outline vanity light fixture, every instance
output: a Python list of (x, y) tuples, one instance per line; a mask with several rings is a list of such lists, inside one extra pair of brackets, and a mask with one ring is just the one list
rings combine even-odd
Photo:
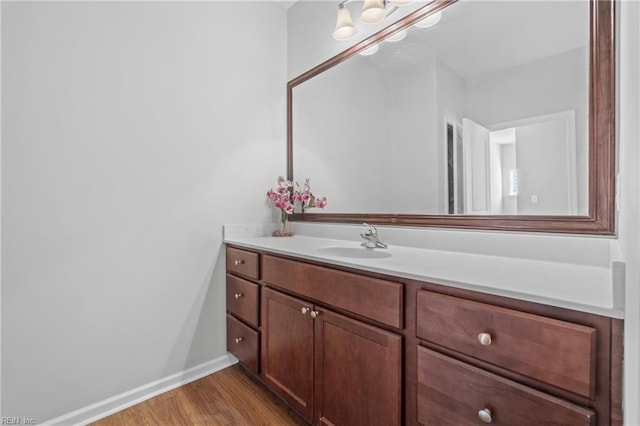
[[(367, 24), (372, 24), (380, 22), (386, 17), (397, 10), (398, 6), (407, 5), (415, 0), (365, 0), (359, 18), (360, 21)], [(357, 29), (354, 25), (349, 11), (345, 6), (348, 2), (356, 0), (343, 0), (338, 6), (338, 12), (335, 29), (333, 35), (336, 40), (346, 40), (352, 37), (357, 33)]]
[(373, 24), (382, 21), (386, 16), (385, 3), (384, 5), (383, 0), (365, 0), (360, 17), (360, 21), (366, 23)]
[[(360, 17), (360, 21), (367, 23), (375, 23), (379, 22), (397, 10), (399, 6), (408, 5), (415, 0), (364, 0), (364, 4)], [(338, 11), (335, 29), (333, 33), (334, 39), (341, 41), (351, 39), (358, 31), (353, 22), (350, 12), (345, 5), (350, 1), (356, 0), (344, 0), (338, 4)], [(415, 23), (414, 26), (423, 29), (432, 27), (438, 23), (442, 16), (442, 11), (437, 11)], [(400, 41), (406, 37), (408, 33), (407, 28), (390, 35), (385, 41), (394, 42)], [(367, 56), (375, 54), (379, 50), (379, 45), (374, 45), (360, 52), (360, 55)]]
[(334, 39), (339, 40), (346, 40), (352, 37), (357, 33), (357, 29), (354, 25), (349, 11), (344, 5), (344, 3), (340, 3), (337, 18), (336, 27), (333, 34)]

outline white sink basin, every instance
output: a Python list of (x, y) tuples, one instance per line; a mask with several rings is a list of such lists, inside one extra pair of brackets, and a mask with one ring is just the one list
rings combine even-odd
[(319, 254), (337, 257), (347, 258), (366, 259), (386, 258), (391, 257), (391, 253), (382, 249), (369, 249), (362, 247), (327, 246), (329, 247), (323, 247), (316, 250)]

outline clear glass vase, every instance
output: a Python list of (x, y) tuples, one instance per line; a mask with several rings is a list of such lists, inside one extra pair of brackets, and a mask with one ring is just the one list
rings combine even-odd
[(288, 219), (288, 215), (285, 210), (281, 210), (279, 229), (273, 232), (273, 237), (290, 237), (294, 235), (291, 229), (291, 225)]

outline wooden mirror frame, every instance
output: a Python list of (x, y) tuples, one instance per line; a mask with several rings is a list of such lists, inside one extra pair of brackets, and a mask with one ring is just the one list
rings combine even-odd
[[(439, 215), (352, 213), (295, 213), (289, 217), (293, 221), (343, 223), (360, 223), (364, 222), (382, 225), (429, 227), (488, 230), (578, 234), (615, 235), (615, 172), (616, 168), (615, 147), (616, 64), (615, 51), (615, 0), (590, 0), (589, 103), (589, 204), (587, 216), (484, 215)], [(293, 181), (293, 118), (292, 114), (293, 88), (328, 69), (337, 65), (393, 33), (408, 27), (425, 16), (447, 7), (458, 0), (437, 0), (413, 12), (402, 19), (288, 82), (287, 87), (287, 178)]]

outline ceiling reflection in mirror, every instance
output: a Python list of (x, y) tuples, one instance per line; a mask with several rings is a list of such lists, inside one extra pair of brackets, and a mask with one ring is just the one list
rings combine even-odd
[(300, 182), (309, 177), (314, 190), (329, 197), (324, 213), (374, 213), (439, 215), (448, 214), (491, 215), (582, 215), (588, 214), (589, 24), (589, 4), (585, 1), (459, 1), (442, 10), (441, 20), (429, 28), (410, 27), (405, 38), (396, 42), (381, 41), (374, 55), (356, 55), (292, 88), (293, 177)]

